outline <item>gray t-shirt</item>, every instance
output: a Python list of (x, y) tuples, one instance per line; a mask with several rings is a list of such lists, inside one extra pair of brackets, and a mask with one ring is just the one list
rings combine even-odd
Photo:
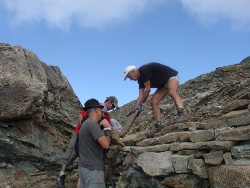
[(99, 125), (99, 123), (95, 121), (90, 118), (89, 117), (86, 121), (85, 120), (81, 126), (81, 127), (79, 135), (79, 166), (82, 167), (92, 170), (104, 170), (103, 153), (103, 147), (101, 146), (97, 140), (99, 137), (104, 136), (104, 134)]

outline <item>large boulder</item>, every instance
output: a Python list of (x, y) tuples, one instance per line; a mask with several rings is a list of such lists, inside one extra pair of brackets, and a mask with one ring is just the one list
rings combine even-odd
[(61, 72), (58, 66), (50, 66), (40, 61), (36, 55), (32, 52), (19, 46), (11, 46), (7, 44), (0, 43), (0, 134), (0, 160), (5, 163), (15, 168), (29, 169), (31, 170), (51, 168), (61, 165), (61, 160), (70, 139), (73, 130), (78, 121), (77, 117), (81, 110), (82, 106), (70, 85), (67, 79)]
[(19, 119), (26, 118), (30, 118), (44, 109), (42, 105), (44, 98), (44, 93), (48, 90), (47, 83), (47, 79), (45, 70), (42, 64), (35, 54), (30, 51), (23, 49), (20, 47), (12, 47), (5, 44), (1, 44), (0, 53), (0, 93), (0, 113), (0, 121)]

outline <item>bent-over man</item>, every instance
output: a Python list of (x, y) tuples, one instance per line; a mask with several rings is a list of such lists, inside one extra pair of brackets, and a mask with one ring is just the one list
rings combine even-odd
[[(159, 103), (168, 93), (172, 99), (173, 99), (177, 109), (177, 113), (179, 117), (184, 116), (184, 109), (182, 100), (177, 92), (178, 88), (179, 79), (178, 72), (168, 66), (156, 62), (152, 62), (143, 65), (137, 69), (134, 65), (125, 68), (124, 72), (125, 76), (124, 81), (128, 78), (134, 81), (138, 81), (139, 87), (139, 96), (136, 101), (135, 108), (141, 113), (143, 104), (147, 99), (149, 95), (152, 88), (157, 88), (150, 101), (152, 107), (154, 118), (156, 122), (155, 127), (158, 132), (163, 126), (161, 119), (161, 114), (160, 110)], [(179, 122), (182, 121), (180, 117)], [(177, 119), (176, 123), (178, 123)]]

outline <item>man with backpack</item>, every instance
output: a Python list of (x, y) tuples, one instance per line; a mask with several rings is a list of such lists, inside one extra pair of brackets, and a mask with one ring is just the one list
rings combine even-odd
[(111, 126), (106, 127), (101, 131), (99, 120), (100, 122), (102, 114), (102, 109), (104, 106), (99, 103), (96, 99), (90, 99), (85, 102), (84, 110), (86, 110), (88, 114), (88, 118), (84, 121), (80, 130), (79, 137), (79, 171), (80, 177), (81, 187), (88, 188), (105, 188), (104, 175), (104, 171), (103, 150), (108, 149), (109, 147), (112, 136), (111, 131)]
[[(79, 122), (77, 126), (73, 132), (70, 142), (66, 151), (63, 157), (63, 162), (59, 176), (56, 182), (58, 186), (58, 188), (65, 188), (65, 173), (68, 165), (72, 163), (78, 156), (80, 154), (77, 154), (75, 146), (76, 146), (76, 144), (80, 129), (83, 122), (83, 121), (87, 119), (87, 112), (83, 110), (79, 115), (78, 120), (79, 118)], [(110, 116), (107, 111), (117, 108), (118, 110), (118, 101), (116, 97), (114, 96), (108, 96), (110, 97), (106, 97), (106, 99), (103, 104), (104, 108), (101, 110), (103, 111), (102, 115), (102, 119), (100, 123), (101, 126), (102, 124), (102, 127), (106, 127), (111, 126), (111, 120)], [(80, 188), (80, 182), (78, 179), (77, 188)]]

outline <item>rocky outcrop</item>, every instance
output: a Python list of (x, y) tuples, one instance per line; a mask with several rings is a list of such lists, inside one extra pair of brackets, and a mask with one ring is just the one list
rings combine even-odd
[(7, 172), (10, 170), (21, 169), (26, 171), (26, 173), (41, 170), (52, 169), (59, 166), (61, 163), (62, 154), (64, 153), (72, 133), (73, 128), (77, 123), (77, 118), (82, 107), (77, 97), (71, 87), (67, 79), (61, 72), (59, 67), (47, 65), (39, 60), (36, 55), (32, 52), (19, 46), (13, 47), (7, 44), (0, 43), (0, 161), (1, 165), (0, 172)]
[[(250, 57), (237, 64), (218, 68), (213, 72), (202, 75), (179, 86), (179, 91), (185, 106), (188, 122), (180, 124), (173, 124), (176, 114), (175, 107), (171, 98), (166, 96), (160, 104), (162, 111), (162, 119), (165, 125), (159, 134), (155, 134), (154, 138), (147, 139), (145, 134), (152, 129), (154, 122), (150, 102), (145, 102), (143, 112), (137, 117), (131, 129), (118, 145), (113, 145), (107, 154), (105, 162), (105, 176), (108, 186), (120, 188), (152, 187), (199, 188), (231, 188), (235, 187), (244, 188), (250, 187), (250, 178), (249, 174), (250, 158)], [(0, 183), (4, 173), (17, 179), (22, 178), (31, 172), (43, 171), (50, 175), (59, 169), (61, 165), (61, 158), (67, 146), (74, 127), (77, 123), (77, 117), (82, 107), (67, 80), (58, 67), (47, 65), (39, 60), (35, 54), (18, 46), (13, 47), (7, 44), (0, 43), (0, 174)], [(112, 117), (116, 119), (124, 126), (130, 118), (125, 117), (133, 107), (135, 100), (110, 113)], [(33, 184), (29, 185), (19, 182), (11, 184), (9, 180), (3, 185), (23, 185), (20, 187), (33, 187)], [(75, 181), (72, 187), (76, 185), (77, 177), (76, 172), (72, 176), (68, 175), (69, 180), (71, 176)], [(51, 185), (55, 185), (55, 179), (50, 176), (48, 181), (52, 181)]]

